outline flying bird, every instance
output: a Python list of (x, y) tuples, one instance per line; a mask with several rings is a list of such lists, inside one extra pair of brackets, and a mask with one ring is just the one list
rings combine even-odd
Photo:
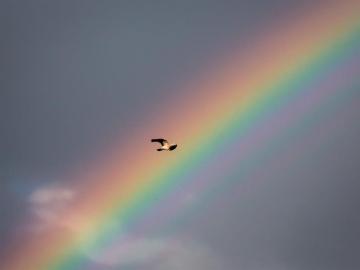
[(151, 139), (151, 142), (157, 142), (161, 144), (161, 147), (156, 150), (158, 151), (170, 151), (174, 150), (177, 146), (177, 144), (172, 144), (170, 145), (167, 140), (160, 138), (158, 139)]

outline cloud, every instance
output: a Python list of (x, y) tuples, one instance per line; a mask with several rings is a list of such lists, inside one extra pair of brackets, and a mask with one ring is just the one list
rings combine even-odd
[(226, 270), (224, 260), (214, 252), (211, 248), (196, 242), (188, 240), (184, 240), (156, 237), (131, 237), (127, 236), (123, 241), (119, 241), (100, 250), (98, 249), (87, 252), (87, 256), (93, 261), (108, 267), (135, 266), (140, 269), (173, 270), (186, 270), (190, 269), (203, 270)]
[[(31, 193), (28, 199), (30, 206), (30, 210), (34, 218), (30, 222), (26, 223), (25, 230), (32, 233), (36, 233), (40, 234), (49, 230), (57, 231), (56, 230), (65, 231), (70, 234), (73, 240), (78, 242), (80, 246), (88, 245), (93, 246), (94, 239), (92, 236), (98, 224), (92, 213), (81, 213), (74, 207), (75, 203), (81, 198), (76, 190), (70, 187), (57, 184), (51, 184), (38, 188)], [(118, 230), (121, 225), (117, 222), (113, 221), (103, 225), (101, 229), (106, 230)]]
[(224, 260), (209, 247), (193, 241), (180, 241), (173, 246), (170, 251), (167, 255), (156, 267), (156, 269), (161, 270), (186, 270), (190, 269), (203, 270), (226, 270), (225, 264)]
[(141, 264), (148, 263), (156, 260), (160, 258), (166, 251), (169, 247), (169, 243), (165, 239), (157, 238), (143, 238), (137, 239), (133, 237), (126, 237), (126, 239), (123, 243), (119, 242), (105, 248), (101, 250), (97, 249), (96, 251), (94, 250), (87, 254), (91, 260), (101, 264), (114, 266), (115, 265), (120, 265)]
[(61, 216), (64, 212), (71, 204), (75, 200), (76, 193), (74, 190), (67, 187), (62, 187), (54, 184), (39, 188), (29, 195), (29, 199), (30, 207), (31, 211), (37, 219), (36, 225), (32, 228), (39, 231), (53, 225), (54, 226), (65, 226), (64, 222), (62, 221)]
[(74, 197), (74, 191), (73, 191), (69, 189), (57, 187), (45, 187), (47, 188), (42, 188), (34, 191), (30, 196), (30, 201), (35, 204), (45, 204), (53, 202), (62, 202), (70, 200)]
[[(106, 230), (114, 231), (118, 232), (119, 237), (112, 240), (112, 243), (106, 246), (100, 246), (96, 240), (89, 236), (93, 230), (89, 217), (78, 215), (71, 212), (72, 205), (77, 199), (77, 193), (74, 189), (67, 187), (53, 184), (39, 188), (32, 193), (29, 197), (30, 208), (37, 220), (36, 225), (31, 229), (40, 232), (46, 229), (65, 229), (72, 233), (73, 237), (78, 240), (84, 254), (88, 259), (96, 264), (104, 266), (104, 269), (118, 267), (134, 266), (138, 269), (157, 270), (186, 270), (190, 269), (203, 270), (225, 270), (223, 259), (214, 252), (210, 247), (191, 240), (178, 237), (157, 237), (132, 235), (117, 222), (107, 224)], [(189, 203), (193, 200), (193, 196), (188, 195), (184, 203)]]

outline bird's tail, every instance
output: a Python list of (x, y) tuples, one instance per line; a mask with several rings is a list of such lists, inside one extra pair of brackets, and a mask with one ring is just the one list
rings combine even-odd
[(177, 148), (177, 144), (173, 145), (172, 144), (169, 148), (170, 151), (175, 150), (173, 149)]

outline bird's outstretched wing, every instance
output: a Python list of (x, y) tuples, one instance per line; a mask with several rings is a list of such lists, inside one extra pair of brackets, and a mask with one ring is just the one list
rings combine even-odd
[(157, 142), (161, 144), (162, 145), (169, 143), (167, 141), (167, 140), (160, 138), (156, 139), (151, 139), (151, 142)]

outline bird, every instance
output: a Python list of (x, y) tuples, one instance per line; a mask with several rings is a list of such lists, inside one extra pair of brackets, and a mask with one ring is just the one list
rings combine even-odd
[(170, 151), (174, 150), (177, 146), (177, 144), (172, 144), (170, 145), (167, 140), (166, 140), (162, 138), (157, 138), (159, 139), (151, 139), (151, 142), (157, 142), (161, 144), (161, 147), (156, 150), (159, 151)]

